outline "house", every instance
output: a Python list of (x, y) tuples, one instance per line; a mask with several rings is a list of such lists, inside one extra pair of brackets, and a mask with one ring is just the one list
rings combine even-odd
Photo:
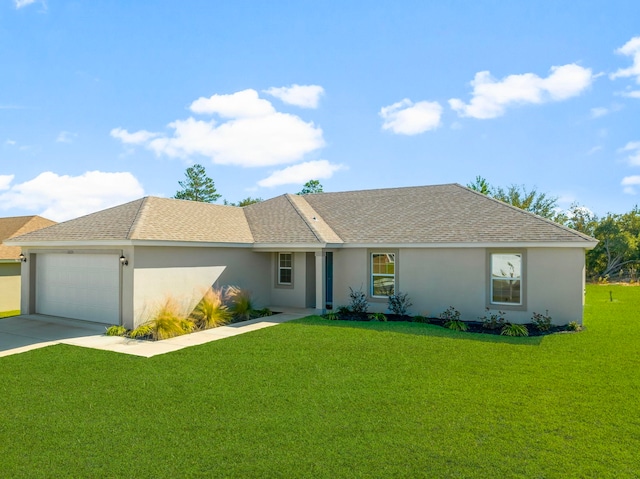
[(485, 313), (485, 308), (506, 311), (508, 321), (529, 323), (533, 312), (549, 311), (554, 323), (582, 322), (586, 251), (598, 244), (595, 239), (455, 184), (313, 194), (301, 196), (287, 194), (243, 208), (154, 197), (147, 197), (11, 239), (7, 244), (21, 247), (28, 261), (22, 264), (22, 312), (60, 316), (134, 327), (147, 320), (150, 313), (167, 295), (189, 299), (192, 308), (208, 286), (236, 285), (251, 290), (258, 305), (315, 308), (318, 312), (349, 303), (349, 287), (366, 293), (372, 312), (386, 312), (388, 294), (407, 292), (413, 304), (412, 313), (436, 316), (451, 305), (460, 311), (463, 319), (474, 320)]
[(20, 309), (20, 288), (21, 283), (20, 279), (21, 261), (19, 258), (21, 252), (19, 246), (6, 246), (1, 243), (10, 237), (20, 235), (55, 224), (55, 222), (39, 216), (21, 216), (17, 217), (0, 218), (0, 312), (15, 311)]

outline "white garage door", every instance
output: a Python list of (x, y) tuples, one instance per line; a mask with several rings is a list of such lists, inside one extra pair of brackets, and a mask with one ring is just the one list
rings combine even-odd
[(119, 324), (119, 256), (111, 254), (38, 254), (36, 260), (36, 313), (78, 319), (109, 324)]

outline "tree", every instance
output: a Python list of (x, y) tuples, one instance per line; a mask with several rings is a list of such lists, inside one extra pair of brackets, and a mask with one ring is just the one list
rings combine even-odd
[(186, 179), (178, 182), (182, 189), (175, 194), (174, 198), (194, 201), (211, 203), (219, 199), (221, 195), (216, 193), (216, 189), (213, 180), (206, 175), (205, 169), (201, 164), (196, 164), (186, 169), (185, 174)]
[(595, 249), (588, 253), (587, 260), (587, 267), (591, 273), (602, 277), (609, 276), (619, 272), (625, 266), (640, 263), (640, 210), (637, 206), (626, 214), (609, 214), (600, 220), (595, 227), (593, 233), (595, 237), (599, 242)]
[(523, 185), (517, 185), (513, 184), (505, 189), (501, 187), (494, 187), (489, 184), (486, 179), (477, 175), (473, 183), (466, 184), (468, 188), (504, 202), (521, 209), (562, 224), (566, 223), (568, 219), (567, 215), (560, 211), (557, 203), (558, 197), (549, 196), (545, 193), (538, 192), (536, 188), (529, 190)]
[(229, 202), (226, 200), (224, 200), (224, 205), (242, 207), (261, 202), (264, 200), (261, 198), (253, 198), (249, 196), (249, 197), (246, 198), (237, 202), (238, 203)]
[(480, 176), (476, 176), (475, 182), (467, 184), (467, 187), (482, 194), (487, 195), (491, 195), (492, 188), (489, 184), (486, 179)]
[(510, 185), (506, 190), (500, 187), (493, 190), (491, 196), (494, 198), (526, 211), (533, 213), (545, 218), (562, 223), (566, 222), (566, 216), (560, 212), (557, 202), (558, 198), (549, 196), (545, 193), (538, 192), (535, 187), (529, 191), (524, 185)]
[(300, 195), (311, 194), (321, 193), (323, 192), (323, 188), (319, 181), (317, 180), (311, 180), (309, 181), (303, 185), (303, 189), (298, 193), (296, 194)]

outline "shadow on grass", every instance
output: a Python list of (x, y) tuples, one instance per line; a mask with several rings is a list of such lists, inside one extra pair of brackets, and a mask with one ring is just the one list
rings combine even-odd
[(540, 345), (545, 336), (517, 337), (511, 337), (492, 334), (476, 333), (452, 331), (437, 325), (421, 323), (417, 323), (398, 321), (388, 322), (366, 321), (352, 321), (330, 320), (317, 316), (309, 316), (297, 320), (291, 321), (290, 324), (301, 324), (315, 326), (356, 329), (383, 332), (390, 332), (398, 334), (403, 334), (425, 336), (494, 343), (503, 343), (524, 346), (535, 346)]

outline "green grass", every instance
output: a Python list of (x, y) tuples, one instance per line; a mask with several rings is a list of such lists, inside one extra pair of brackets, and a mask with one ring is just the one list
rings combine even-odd
[(274, 477), (583, 478), (631, 478), (640, 476), (640, 287), (588, 286), (584, 331), (540, 337), (513, 338), (451, 331), (427, 324), (380, 322), (336, 322), (313, 317), (148, 359), (76, 347), (59, 345), (0, 359), (0, 468), (3, 477)]
[(0, 318), (4, 318), (9, 317), (16, 316), (20, 315), (20, 310), (12, 310), (14, 311), (10, 311), (0, 312)]

